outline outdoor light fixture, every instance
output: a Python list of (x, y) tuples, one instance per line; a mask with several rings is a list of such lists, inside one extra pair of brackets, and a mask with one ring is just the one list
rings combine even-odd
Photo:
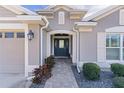
[(29, 30), (28, 34), (27, 35), (29, 40), (32, 40), (34, 37), (34, 32), (33, 34), (32, 30)]

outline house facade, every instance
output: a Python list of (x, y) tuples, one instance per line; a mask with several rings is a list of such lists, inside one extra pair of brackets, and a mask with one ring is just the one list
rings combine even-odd
[(0, 73), (23, 73), (27, 77), (32, 70), (40, 65), (43, 65), (46, 57), (53, 55), (57, 58), (72, 58), (72, 63), (77, 65), (77, 70), (80, 71), (82, 64), (88, 62), (94, 62), (98, 64), (102, 68), (109, 68), (111, 63), (124, 63), (124, 10), (124, 6), (119, 5), (117, 6), (110, 6), (95, 13), (88, 15), (88, 10), (84, 9), (77, 9), (73, 7), (62, 5), (55, 6), (50, 6), (44, 9), (33, 12), (21, 6), (0, 6)]

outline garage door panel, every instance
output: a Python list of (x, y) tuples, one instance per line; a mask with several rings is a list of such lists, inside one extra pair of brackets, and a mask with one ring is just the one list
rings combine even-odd
[(0, 73), (24, 73), (24, 65), (0, 65)]
[(24, 63), (24, 38), (0, 38), (0, 73), (24, 73), (24, 66), (25, 68)]

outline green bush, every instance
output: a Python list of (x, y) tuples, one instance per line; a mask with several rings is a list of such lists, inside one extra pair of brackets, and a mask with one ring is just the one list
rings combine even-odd
[(117, 77), (113, 78), (113, 85), (117, 88), (124, 88), (124, 77)]
[(33, 72), (34, 78), (32, 78), (32, 82), (37, 84), (40, 83), (46, 79), (50, 78), (51, 76), (51, 70), (47, 67), (49, 66), (45, 64), (42, 66), (37, 67), (39, 68), (35, 68)]
[(100, 68), (97, 64), (93, 63), (85, 63), (83, 66), (83, 73), (85, 77), (89, 80), (98, 80), (100, 76)]
[(45, 59), (45, 63), (47, 64), (49, 68), (52, 68), (54, 65), (55, 64), (54, 57), (52, 55), (50, 56)]
[(50, 56), (45, 59), (45, 64), (43, 66), (39, 66), (39, 67), (34, 69), (33, 73), (34, 77), (32, 80), (33, 83), (38, 83), (36, 84), (40, 83), (45, 80), (51, 77), (51, 69), (54, 65), (55, 64), (54, 59), (54, 57), (52, 56)]
[(117, 63), (113, 63), (115, 64), (111, 64), (111, 70), (115, 75), (116, 76), (124, 76), (124, 65)]

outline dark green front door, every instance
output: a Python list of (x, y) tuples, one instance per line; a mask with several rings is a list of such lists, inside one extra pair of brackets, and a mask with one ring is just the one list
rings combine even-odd
[(69, 39), (54, 39), (54, 55), (57, 56), (69, 56)]

